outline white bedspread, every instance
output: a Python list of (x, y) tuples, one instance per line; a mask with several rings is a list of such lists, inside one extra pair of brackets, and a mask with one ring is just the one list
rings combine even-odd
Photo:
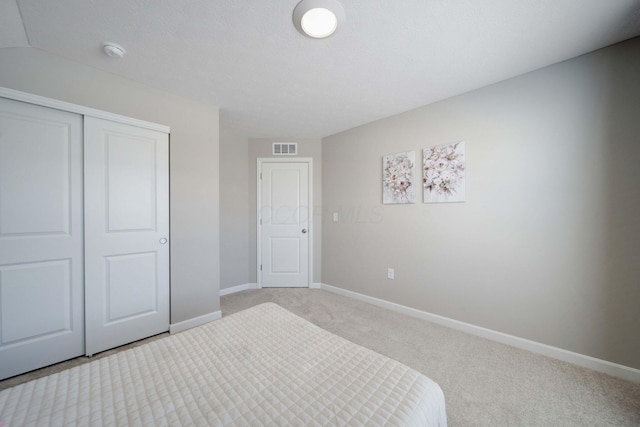
[(115, 425), (183, 426), (200, 425), (294, 426), (325, 425), (411, 426), (415, 425), (446, 426), (444, 396), (438, 385), (413, 369), (330, 333), (270, 302), (232, 315), (220, 320), (33, 381), (0, 392), (0, 426), (42, 425)]

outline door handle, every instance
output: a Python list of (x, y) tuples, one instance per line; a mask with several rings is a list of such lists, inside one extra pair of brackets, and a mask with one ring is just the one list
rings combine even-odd
[(307, 233), (307, 229), (306, 228), (301, 230), (303, 234), (306, 234)]
[(163, 237), (164, 238), (162, 238), (158, 241), (162, 244), (166, 244), (167, 243), (167, 239)]

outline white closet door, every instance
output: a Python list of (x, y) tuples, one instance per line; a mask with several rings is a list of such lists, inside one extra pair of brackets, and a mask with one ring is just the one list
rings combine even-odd
[(85, 254), (86, 354), (91, 355), (104, 350), (167, 331), (169, 327), (169, 214), (168, 134), (90, 117), (85, 117)]
[(82, 200), (82, 116), (16, 101), (0, 98), (0, 379), (12, 376), (84, 354), (83, 235)]

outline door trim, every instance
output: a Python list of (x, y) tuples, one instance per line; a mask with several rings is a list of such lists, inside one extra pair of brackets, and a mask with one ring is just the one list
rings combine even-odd
[(273, 157), (263, 158), (258, 157), (257, 162), (256, 187), (257, 199), (256, 213), (257, 233), (257, 247), (256, 245), (257, 257), (256, 271), (257, 277), (257, 288), (262, 288), (262, 277), (260, 267), (262, 263), (261, 228), (260, 218), (261, 204), (261, 178), (262, 164), (267, 163), (307, 163), (309, 176), (308, 179), (308, 192), (309, 198), (308, 219), (308, 287), (311, 288), (313, 283), (313, 239), (314, 235), (313, 220), (314, 205), (313, 204), (313, 159), (308, 157), (280, 158)]
[(169, 126), (159, 124), (133, 118), (96, 109), (33, 94), (15, 90), (4, 87), (0, 87), (0, 97), (51, 108), (81, 115), (103, 119), (147, 129), (169, 134), (171, 130)]

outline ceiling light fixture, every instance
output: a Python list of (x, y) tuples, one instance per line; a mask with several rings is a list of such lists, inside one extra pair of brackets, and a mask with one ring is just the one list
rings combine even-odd
[(302, 0), (295, 8), (293, 14), (293, 21), (294, 25), (299, 32), (304, 35), (313, 38), (325, 38), (330, 36), (337, 30), (338, 26), (343, 24), (345, 19), (344, 9), (338, 0)]
[(121, 58), (126, 54), (126, 50), (121, 46), (115, 43), (109, 42), (103, 42), (102, 44), (102, 48), (105, 54), (109, 56), (110, 57)]

